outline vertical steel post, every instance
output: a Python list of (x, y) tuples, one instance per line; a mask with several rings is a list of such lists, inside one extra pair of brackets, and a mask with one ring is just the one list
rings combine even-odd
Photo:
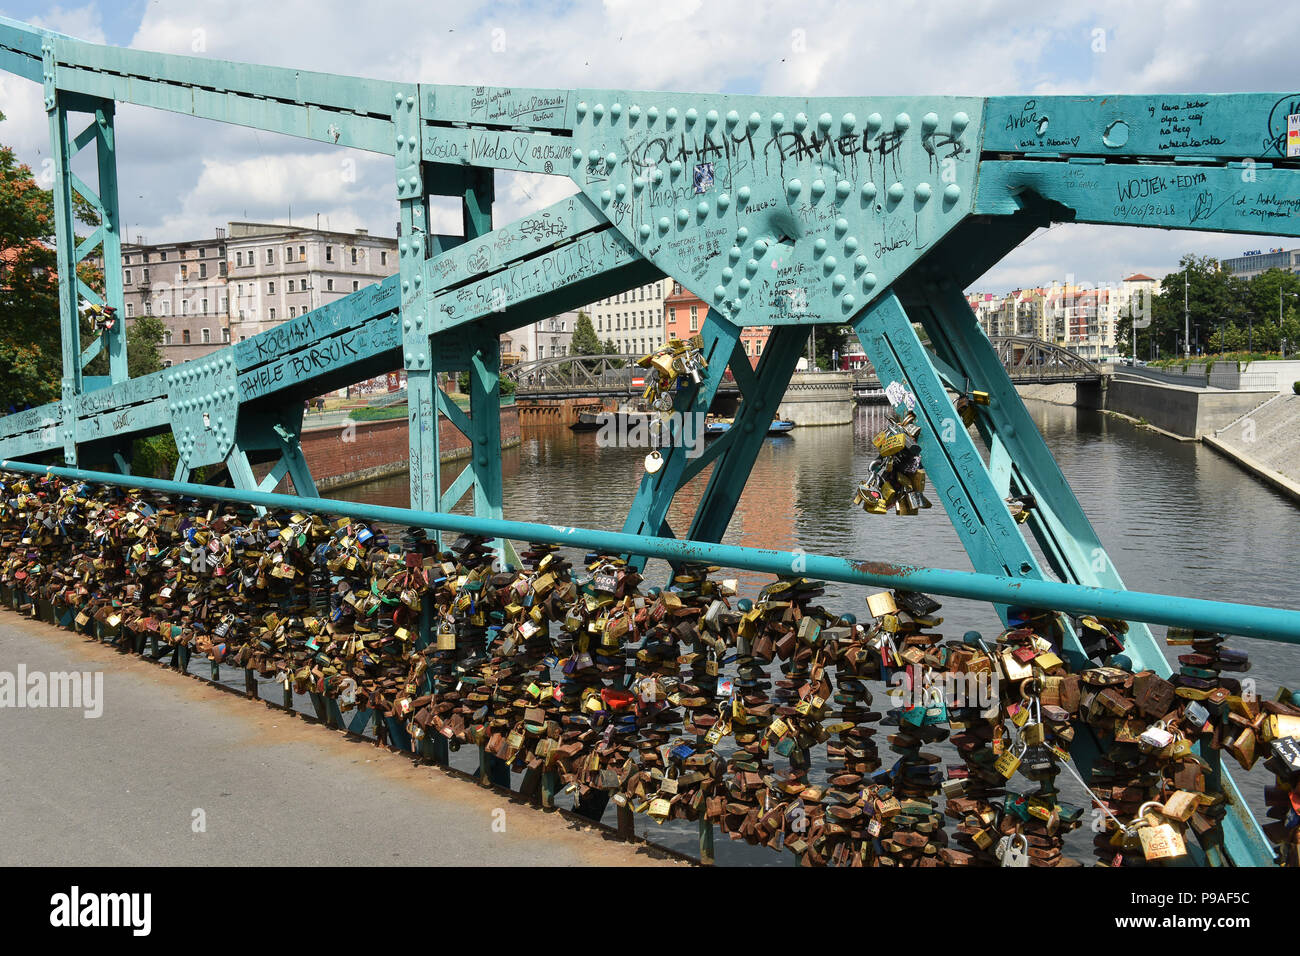
[[(704, 342), (703, 355), (707, 363), (702, 382), (697, 386), (680, 384), (674, 403), (674, 411), (678, 417), (672, 423), (672, 444), (663, 454), (664, 464), (655, 474), (644, 474), (622, 530), (626, 533), (649, 535), (665, 534), (667, 514), (674, 496), (692, 473), (690, 455), (694, 430), (703, 428), (703, 416), (707, 413), (739, 340), (740, 328), (710, 308), (701, 333)], [(645, 556), (628, 555), (629, 564), (639, 570), (645, 568)]]
[(59, 318), (63, 358), (61, 435), (66, 463), (75, 466), (78, 462), (74, 400), (81, 392), (81, 366), (80, 320), (77, 295), (75, 220), (72, 193), (71, 151), (67, 114), (57, 87), (57, 70), (54, 38), (46, 38), (42, 44), (44, 91), (44, 106), (47, 114), (53, 165), (53, 202), (55, 217), (56, 249), (59, 295)]
[(115, 308), (117, 318), (112, 329), (103, 332), (109, 360), (111, 382), (118, 383), (128, 379), (127, 320), (125, 315), (121, 247), (121, 230), (116, 157), (115, 104), (113, 100), (101, 100), (95, 109), (94, 119), (96, 136), (98, 208), (101, 220), (100, 228), (102, 261), (104, 273), (104, 303)]

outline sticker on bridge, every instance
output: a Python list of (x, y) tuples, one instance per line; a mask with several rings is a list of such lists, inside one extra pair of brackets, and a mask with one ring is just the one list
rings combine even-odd
[(715, 175), (715, 166), (713, 162), (698, 163), (694, 168), (694, 191), (696, 195), (705, 193), (714, 185)]
[(1290, 114), (1288, 118), (1287, 149), (1286, 153), (1287, 157), (1300, 157), (1300, 114)]
[(901, 404), (905, 405), (909, 412), (915, 409), (915, 395), (898, 381), (892, 381), (885, 387), (885, 392), (890, 404), (896, 407)]

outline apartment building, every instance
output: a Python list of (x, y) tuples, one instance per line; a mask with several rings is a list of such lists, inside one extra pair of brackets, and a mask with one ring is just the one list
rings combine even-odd
[(989, 336), (1028, 336), (1063, 346), (1091, 361), (1106, 361), (1118, 355), (1117, 338), (1118, 322), (1133, 311), (1149, 311), (1150, 297), (1156, 290), (1158, 280), (1138, 272), (1123, 279), (1118, 283), (1099, 286), (1073, 283), (1054, 283), (1048, 288), (1018, 290), (1001, 296), (988, 293), (968, 294), (968, 301), (980, 325)]
[[(671, 292), (665, 297), (664, 310), (664, 340), (677, 339), (686, 340), (700, 332), (708, 312), (709, 305), (676, 282), (671, 282)], [(740, 337), (742, 347), (749, 358), (751, 366), (756, 366), (766, 344), (771, 330), (770, 326), (743, 327)]]
[(620, 354), (640, 356), (659, 348), (665, 343), (664, 308), (667, 288), (672, 284), (670, 279), (661, 279), (590, 304), (582, 308), (590, 317), (597, 336), (602, 344), (613, 340)]
[(364, 287), (387, 278), (397, 271), (397, 240), (370, 235), (366, 229), (344, 232), (270, 224), (230, 222), (227, 249), (230, 329), (233, 340), (238, 341), (337, 300)]
[(165, 367), (191, 360), (305, 313), (383, 279), (396, 272), (396, 239), (371, 236), (365, 229), (345, 232), (262, 223), (234, 222), (216, 229), (211, 239), (149, 244), (140, 239), (122, 246), (125, 319), (148, 315), (160, 318), (165, 328), (161, 356)]
[(230, 342), (225, 229), (217, 228), (212, 238), (172, 243), (145, 244), (141, 238), (122, 246), (124, 314), (127, 321), (142, 316), (156, 316), (164, 325), (164, 339), (160, 351), (164, 366), (202, 357)]
[(578, 311), (570, 311), (503, 333), (500, 337), (501, 359), (504, 365), (562, 356), (569, 354), (574, 329), (578, 315)]

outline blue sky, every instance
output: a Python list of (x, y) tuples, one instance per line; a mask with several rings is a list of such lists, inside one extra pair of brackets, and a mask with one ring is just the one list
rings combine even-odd
[[(825, 0), (772, 3), (725, 0), (582, 0), (553, 4), (504, 1), (418, 4), (395, 0), (278, 0), (67, 2), (0, 1), (0, 13), (95, 42), (383, 78), (546, 87), (600, 87), (797, 95), (1215, 92), (1273, 90), (1294, 81), (1298, 30), (1280, 7), (1252, 17), (1241, 6), (1190, 0), (1163, 5), (1106, 0), (1054, 8), (1035, 0), (987, 0), (842, 3)], [(319, 215), (336, 230), (363, 227), (391, 236), (396, 218), (390, 159), (354, 153), (356, 181), (340, 182), (338, 150), (272, 135), (123, 106), (118, 113), (123, 216), (129, 234), (156, 241), (201, 237), (234, 218), (307, 223)], [(1227, 257), (1252, 249), (1300, 241), (1088, 226), (1060, 226), (1032, 238), (974, 286), (988, 292), (1047, 283), (1069, 275), (1094, 284), (1113, 282), (1134, 271), (1163, 274), (1186, 252)], [(37, 85), (0, 75), (0, 137), (37, 169), (49, 152)], [(573, 184), (557, 177), (498, 176), (497, 223), (571, 193)]]

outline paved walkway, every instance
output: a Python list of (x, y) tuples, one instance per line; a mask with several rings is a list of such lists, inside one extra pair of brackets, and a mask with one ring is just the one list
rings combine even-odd
[[(487, 865), (639, 865), (672, 863), (655, 852), (608, 838), (603, 832), (510, 800), (456, 777), (223, 691), (70, 632), (0, 608), (0, 673), (102, 671), (104, 714), (94, 720), (73, 709), (0, 709), (0, 865)], [(205, 811), (206, 833), (191, 830), (196, 808)], [(503, 818), (504, 833), (492, 825)]]

